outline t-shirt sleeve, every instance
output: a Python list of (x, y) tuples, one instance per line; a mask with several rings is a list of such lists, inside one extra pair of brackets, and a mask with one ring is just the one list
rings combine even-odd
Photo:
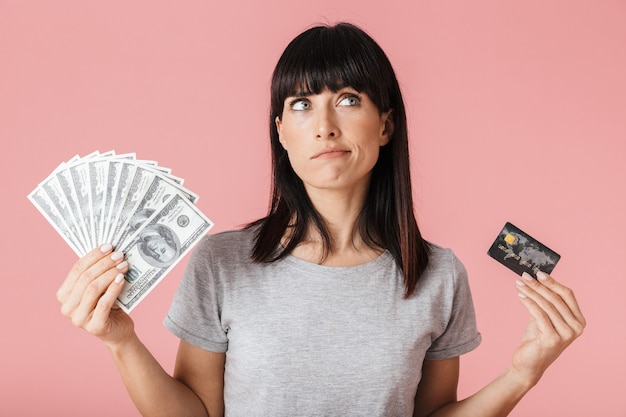
[(425, 359), (430, 360), (439, 360), (453, 358), (477, 348), (481, 341), (481, 336), (477, 328), (476, 317), (467, 275), (466, 269), (456, 256), (451, 254), (452, 258), (453, 282), (454, 286), (452, 300), (448, 322), (444, 331), (438, 338), (434, 340), (431, 346), (426, 353)]
[(228, 341), (226, 332), (221, 323), (221, 308), (223, 296), (223, 291), (211, 266), (211, 243), (210, 236), (206, 236), (193, 251), (182, 279), (164, 323), (165, 327), (179, 338), (193, 345), (209, 351), (218, 352), (223, 352), (227, 351)]

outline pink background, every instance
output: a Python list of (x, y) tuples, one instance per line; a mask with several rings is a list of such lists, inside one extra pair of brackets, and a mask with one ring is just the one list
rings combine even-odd
[[(199, 206), (215, 223), (214, 233), (263, 216), (268, 203), (269, 151), (266, 129), (269, 77), (280, 52), (292, 37), (316, 22), (349, 20), (368, 30), (388, 53), (403, 88), (409, 113), (417, 213), (424, 233), (431, 241), (454, 248), (469, 270), (483, 342), (481, 348), (463, 357), (460, 396), (467, 396), (487, 383), (505, 368), (526, 324), (527, 314), (517, 300), (513, 274), (485, 254), (503, 224), (510, 220), (562, 254), (554, 276), (575, 290), (589, 322), (585, 334), (566, 352), (511, 415), (516, 416), (626, 416), (623, 381), (626, 368), (626, 282), (623, 264), (626, 253), (626, 2), (622, 1), (395, 1), (376, 2), (324, 0), (313, 2), (275, 1), (20, 1), (0, 0), (0, 166), (3, 182), (0, 302), (0, 416), (131, 416), (136, 414), (104, 346), (62, 318), (54, 294), (76, 257), (25, 197), (61, 161), (96, 150), (130, 152), (172, 168), (200, 198)], [(165, 368), (171, 371), (178, 341), (161, 324), (185, 266), (186, 258), (133, 313), (139, 334)]]

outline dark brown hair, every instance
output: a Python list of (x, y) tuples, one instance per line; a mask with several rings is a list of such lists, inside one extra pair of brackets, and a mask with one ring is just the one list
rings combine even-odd
[[(287, 153), (280, 143), (274, 119), (281, 118), (285, 99), (295, 94), (297, 90), (317, 95), (326, 89), (335, 92), (346, 86), (367, 94), (381, 113), (392, 109), (394, 131), (391, 141), (380, 149), (379, 158), (373, 169), (367, 197), (357, 221), (358, 231), (366, 245), (388, 249), (404, 273), (405, 297), (410, 296), (427, 265), (430, 251), (428, 243), (422, 238), (415, 219), (411, 190), (407, 124), (404, 103), (394, 71), (385, 53), (369, 35), (359, 28), (349, 23), (340, 23), (333, 26), (318, 26), (307, 30), (296, 37), (285, 49), (274, 70), (271, 87), (271, 107), (269, 124), (271, 141), (273, 180), (271, 201), (268, 215), (247, 226), (258, 226), (252, 257), (255, 262), (273, 262), (290, 253), (303, 239), (308, 226), (315, 226), (324, 241), (324, 254), (329, 254), (332, 242), (326, 225), (312, 205), (302, 182), (291, 167)], [(286, 235), (288, 239), (283, 248), (281, 241)]]

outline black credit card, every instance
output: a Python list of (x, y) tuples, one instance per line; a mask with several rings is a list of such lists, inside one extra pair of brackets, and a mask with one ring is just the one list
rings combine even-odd
[(536, 278), (536, 274), (538, 270), (548, 274), (551, 274), (561, 256), (557, 253), (512, 224), (507, 222), (488, 251), (489, 256), (490, 256), (516, 273), (521, 276), (523, 272), (527, 272), (532, 276)]

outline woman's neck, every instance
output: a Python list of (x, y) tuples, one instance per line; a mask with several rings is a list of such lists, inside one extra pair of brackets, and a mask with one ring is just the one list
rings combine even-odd
[(292, 256), (310, 262), (328, 266), (346, 267), (351, 266), (361, 265), (369, 262), (381, 255), (385, 251), (380, 248), (373, 248), (363, 243), (338, 247), (334, 246), (324, 258), (323, 245), (320, 239), (319, 241), (302, 241), (291, 253)]
[(309, 196), (316, 210), (320, 215), (327, 227), (331, 242), (330, 250), (325, 254), (323, 240), (318, 230), (310, 224), (304, 238), (291, 254), (298, 258), (312, 262), (330, 266), (352, 266), (367, 263), (380, 255), (384, 249), (370, 247), (363, 240), (356, 225), (363, 206), (365, 197), (365, 191), (346, 193), (324, 190), (323, 192), (317, 191), (310, 191)]

